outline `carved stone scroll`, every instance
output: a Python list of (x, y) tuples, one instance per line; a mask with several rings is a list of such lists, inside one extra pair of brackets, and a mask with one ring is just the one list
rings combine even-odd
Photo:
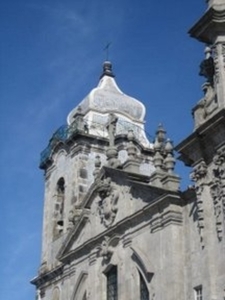
[(213, 50), (214, 62), (215, 78), (215, 83), (217, 83), (218, 85), (219, 81), (219, 56), (218, 49), (215, 45), (212, 49)]
[(213, 199), (214, 209), (214, 213), (216, 220), (216, 228), (218, 240), (221, 241), (223, 236), (223, 225), (225, 221), (225, 147), (224, 145), (221, 149), (217, 150), (216, 155), (214, 156), (212, 173), (213, 171), (213, 180), (211, 186), (211, 194)]
[(197, 199), (196, 203), (197, 207), (198, 223), (198, 227), (200, 236), (200, 240), (203, 244), (204, 236), (204, 218), (203, 199), (202, 194), (204, 189), (205, 179), (207, 172), (207, 167), (204, 161), (201, 161), (198, 165), (194, 167), (193, 171), (191, 174), (191, 178), (195, 183), (195, 188)]
[(225, 72), (225, 44), (220, 44), (220, 43), (216, 45), (213, 48), (214, 63), (215, 67), (215, 83), (217, 83), (218, 84), (221, 80), (221, 71), (224, 72)]

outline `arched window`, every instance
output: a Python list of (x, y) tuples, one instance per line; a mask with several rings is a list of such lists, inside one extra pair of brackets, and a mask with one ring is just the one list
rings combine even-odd
[(149, 293), (148, 288), (144, 279), (140, 272), (139, 273), (140, 289), (140, 300), (149, 300)]
[(107, 300), (117, 300), (118, 298), (118, 292), (117, 275), (117, 268), (116, 266), (112, 266), (108, 272), (106, 273), (107, 281)]
[(64, 211), (64, 207), (65, 189), (65, 183), (64, 178), (61, 177), (58, 181), (57, 184), (57, 195), (58, 213), (58, 218), (57, 223), (59, 232), (60, 234), (63, 230), (64, 221), (63, 219)]
[(54, 220), (55, 218), (54, 225), (54, 238), (56, 238), (63, 232), (64, 218), (64, 208), (65, 190), (65, 181), (63, 177), (61, 177), (58, 181), (56, 187), (56, 198), (54, 212)]

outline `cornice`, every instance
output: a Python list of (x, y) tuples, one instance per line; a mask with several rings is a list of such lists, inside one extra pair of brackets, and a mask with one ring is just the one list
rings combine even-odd
[(212, 160), (214, 149), (225, 140), (225, 135), (220, 133), (225, 131), (225, 109), (222, 109), (210, 119), (204, 123), (199, 127), (190, 135), (174, 148), (181, 155), (177, 158), (184, 162), (186, 166), (191, 166), (195, 163), (202, 158), (208, 163)]
[(190, 36), (197, 39), (202, 42), (209, 44), (213, 43), (215, 38), (219, 35), (225, 33), (225, 9), (221, 10), (214, 9), (212, 6), (189, 31)]
[(51, 281), (63, 274), (64, 265), (61, 264), (61, 265), (47, 272), (39, 274), (39, 275), (30, 281), (32, 285), (33, 283), (37, 288), (46, 283), (47, 282)]

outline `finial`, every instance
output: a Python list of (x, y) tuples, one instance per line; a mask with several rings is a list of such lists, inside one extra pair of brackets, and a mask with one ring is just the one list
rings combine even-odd
[(134, 133), (132, 129), (129, 129), (128, 132), (127, 136), (128, 140), (129, 141), (133, 141), (135, 137)]
[(165, 147), (165, 151), (168, 153), (173, 153), (173, 146), (172, 142), (169, 138), (166, 140)]
[(154, 157), (153, 158), (153, 163), (156, 169), (156, 171), (160, 171), (162, 170), (163, 162), (163, 157), (160, 152), (160, 151), (157, 150), (155, 153)]
[(112, 65), (110, 61), (105, 61), (103, 64), (103, 72), (101, 76), (100, 75), (100, 80), (103, 76), (107, 75), (106, 76), (112, 77), (116, 77), (115, 76), (112, 71)]
[(101, 159), (99, 155), (96, 155), (95, 160), (95, 168), (100, 168), (101, 166)]
[(77, 112), (81, 113), (82, 111), (82, 109), (80, 105), (78, 105), (77, 110)]
[(135, 159), (137, 156), (137, 149), (133, 141), (134, 141), (135, 137), (133, 130), (129, 129), (131, 130), (128, 130), (127, 138), (129, 142), (127, 146), (127, 151), (129, 159)]
[(164, 160), (165, 167), (168, 172), (168, 173), (172, 174), (174, 170), (176, 161), (173, 155), (173, 145), (171, 140), (169, 139), (167, 139), (165, 146), (166, 158)]
[(166, 133), (165, 129), (164, 129), (162, 124), (160, 123), (158, 126), (156, 133), (156, 138), (157, 138), (159, 143), (163, 143), (165, 141), (165, 137)]
[(95, 160), (95, 170), (93, 172), (94, 177), (96, 178), (98, 175), (100, 171), (101, 163), (101, 159), (99, 155), (96, 155)]

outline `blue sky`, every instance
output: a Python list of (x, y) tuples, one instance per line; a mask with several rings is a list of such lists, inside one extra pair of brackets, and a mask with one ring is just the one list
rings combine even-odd
[[(170, 137), (176, 144), (193, 131), (191, 109), (202, 96), (201, 86), (203, 79), (198, 76), (199, 64), (203, 57), (203, 45), (188, 37), (187, 31), (202, 14), (206, 8), (204, 0), (174, 1), (162, 0), (94, 0), (2, 0), (0, 6), (0, 37), (1, 41), (0, 56), (1, 69), (0, 75), (1, 147), (1, 170), (0, 174), (1, 190), (1, 201), (0, 276), (1, 280), (0, 299), (9, 300), (28, 300), (36, 298), (34, 288), (28, 281), (36, 275), (40, 260), (42, 215), (44, 184), (42, 171), (38, 169), (40, 152), (45, 148), (53, 132), (66, 121), (66, 116), (98, 82), (105, 56), (103, 49), (107, 42), (112, 42), (110, 57), (119, 87), (125, 92), (142, 101), (147, 107), (146, 130), (153, 137), (159, 121), (163, 123)], [(179, 164), (177, 170), (184, 178), (183, 186), (187, 185), (187, 174)]]

